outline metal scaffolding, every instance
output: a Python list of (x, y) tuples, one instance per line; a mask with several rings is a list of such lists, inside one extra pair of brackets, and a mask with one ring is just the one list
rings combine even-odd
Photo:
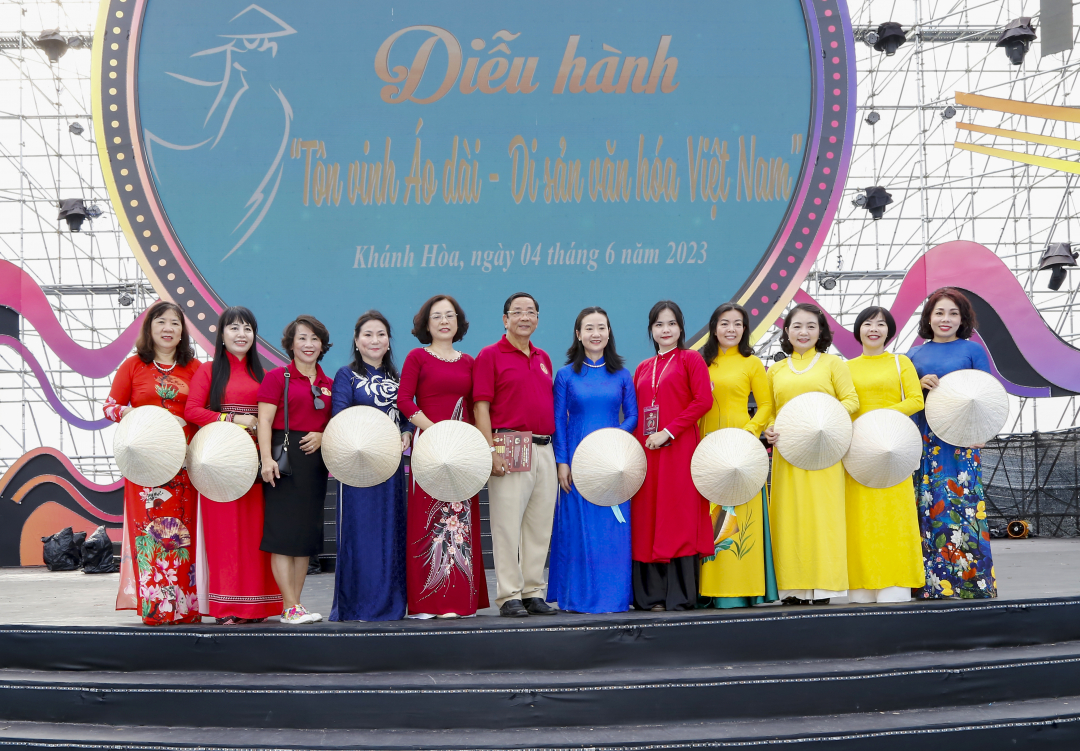
[[(1079, 124), (988, 112), (956, 104), (956, 91), (1045, 104), (1068, 105), (1080, 63), (1071, 52), (1042, 57), (1036, 40), (1021, 66), (1013, 66), (995, 42), (1010, 19), (1033, 14), (1035, 3), (1016, 0), (855, 0), (850, 5), (856, 32), (859, 120), (845, 197), (826, 244), (803, 288), (847, 326), (865, 305), (890, 305), (908, 268), (930, 248), (949, 240), (970, 239), (989, 247), (1011, 268), (1050, 327), (1068, 342), (1080, 344), (1075, 312), (1080, 275), (1074, 273), (1059, 292), (1047, 290), (1046, 275), (1035, 272), (1046, 244), (1080, 237), (1072, 174), (956, 149), (953, 141), (977, 138), (983, 145), (1010, 144), (999, 136), (957, 134), (957, 121), (1064, 138), (1080, 138)], [(4, 1), (0, 6), (0, 258), (21, 268), (44, 289), (54, 313), (75, 343), (96, 348), (113, 341), (155, 297), (125, 240), (112, 211), (98, 162), (92, 123), (89, 45), (98, 7), (96, 0)], [(33, 370), (17, 351), (0, 346), (0, 472), (36, 446), (52, 446), (69, 455), (87, 478), (104, 483), (117, 477), (111, 457), (111, 429), (85, 430), (66, 422), (43, 397)], [(59, 359), (27, 320), (21, 319), (19, 338), (40, 364), (64, 406), (83, 420), (99, 420), (111, 379), (81, 377)], [(1016, 399), (1007, 431), (1020, 433), (1073, 427), (1080, 409), (1074, 398)], [(75, 233), (57, 220), (58, 200), (77, 197), (104, 210)], [(908, 39), (892, 57), (876, 51), (864, 40), (884, 21), (900, 22)], [(883, 185), (895, 199), (878, 222), (851, 201), (862, 188)], [(54, 63), (32, 43), (44, 29), (59, 29), (63, 38), (83, 40)], [(1028, 153), (1076, 159), (1059, 146), (1027, 145)], [(914, 321), (902, 322), (899, 352), (914, 338)], [(764, 357), (778, 348), (775, 335), (763, 340)]]

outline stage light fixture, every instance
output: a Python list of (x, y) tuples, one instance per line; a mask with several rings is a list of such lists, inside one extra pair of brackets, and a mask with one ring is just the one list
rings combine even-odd
[(881, 120), (879, 112), (872, 111), (866, 116), (865, 121), (866, 123), (872, 126)]
[(906, 37), (900, 24), (895, 22), (885, 22), (879, 26), (876, 33), (878, 38), (874, 44), (874, 49), (880, 52), (884, 52), (887, 56), (891, 56), (895, 55), (897, 49), (907, 41)]
[(818, 284), (824, 289), (830, 291), (836, 287), (837, 283), (837, 278), (835, 275), (827, 273), (819, 273), (817, 277)]
[(1008, 57), (1012, 64), (1017, 66), (1021, 65), (1032, 41), (1036, 39), (1037, 35), (1032, 25), (1030, 17), (1021, 17), (1009, 22), (995, 46), (1005, 48)]
[(86, 213), (89, 218), (94, 219), (99, 218), (104, 212), (95, 202), (85, 206)]
[(69, 46), (68, 42), (56, 29), (42, 31), (38, 38), (33, 41), (34, 45), (43, 50), (51, 62), (55, 63), (65, 54)]
[(1029, 537), (1030, 529), (1028, 522), (1024, 520), (1013, 520), (1008, 523), (1006, 530), (1008, 537), (1012, 539), (1023, 539)]
[(1076, 260), (1080, 253), (1072, 251), (1070, 243), (1053, 243), (1044, 250), (1041, 257), (1038, 270), (1051, 269), (1052, 273), (1048, 285), (1049, 289), (1055, 291), (1059, 290), (1067, 275), (1067, 267), (1077, 267)]
[(942, 120), (947, 120), (951, 119), (955, 116), (957, 112), (955, 108), (951, 106), (946, 106), (941, 113)]
[(777, 351), (772, 357), (773, 361), (778, 363), (781, 362), (787, 358), (787, 354), (782, 351)]
[(69, 132), (77, 136), (81, 136), (84, 131), (84, 127), (80, 123), (76, 122), (72, 122), (69, 126)]
[(864, 208), (870, 211), (873, 220), (878, 220), (882, 217), (886, 205), (892, 203), (892, 197), (883, 186), (874, 186), (865, 189), (865, 193), (866, 199)]
[(854, 197), (851, 202), (853, 206), (861, 208), (866, 206), (867, 198), (864, 192), (860, 191)]
[(80, 36), (72, 36), (67, 39), (68, 47), (71, 49), (82, 49), (91, 45), (87, 44), (87, 40)]
[(134, 298), (128, 291), (124, 290), (119, 294), (118, 299), (118, 303), (122, 306), (127, 307), (131, 306), (134, 302)]
[(79, 232), (83, 222), (89, 215), (89, 214), (83, 203), (82, 199), (61, 199), (59, 202), (60, 211), (57, 219), (64, 219), (72, 232)]
[(869, 46), (873, 47), (878, 41), (879, 37), (876, 31), (871, 30), (867, 32), (864, 36), (864, 42)]

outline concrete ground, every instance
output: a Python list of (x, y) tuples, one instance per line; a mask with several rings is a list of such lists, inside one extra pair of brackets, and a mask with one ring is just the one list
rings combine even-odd
[[(100, 626), (135, 626), (141, 623), (132, 611), (114, 611), (119, 575), (87, 575), (80, 572), (50, 572), (43, 568), (2, 568), (0, 572), (0, 624)], [(994, 540), (992, 544), (1000, 598), (1006, 600), (1040, 598), (1060, 596), (1080, 596), (1080, 538), (1061, 539)], [(334, 586), (333, 573), (308, 577), (303, 598), (305, 606), (326, 616), (330, 613)], [(493, 572), (487, 572), (489, 595), (494, 602), (495, 585)], [(493, 607), (480, 611), (479, 616), (497, 616), (497, 610)], [(846, 598), (835, 598), (832, 605), (846, 605)]]

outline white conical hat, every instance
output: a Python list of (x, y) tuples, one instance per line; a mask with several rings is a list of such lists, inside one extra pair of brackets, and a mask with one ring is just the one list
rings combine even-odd
[(411, 457), (412, 476), (418, 485), (434, 499), (445, 502), (460, 502), (471, 498), (482, 489), (491, 473), (492, 464), (490, 448), (481, 432), (470, 424), (456, 420), (445, 420), (437, 423), (430, 429), (422, 431), (415, 443)]
[(952, 372), (940, 378), (939, 385), (930, 391), (926, 399), (925, 414), (929, 426), (937, 436), (946, 442), (955, 446), (967, 447), (985, 443), (996, 436), (1006, 423), (1009, 413), (1009, 402), (1005, 389), (995, 377), (981, 370), (966, 369)]
[(875, 409), (854, 420), (850, 447), (843, 459), (844, 466), (853, 479), (865, 486), (872, 488), (890, 488), (904, 481), (910, 481), (911, 474), (919, 467), (922, 450), (922, 440), (919, 430), (911, 418), (893, 409)]
[(789, 463), (801, 469), (811, 471), (824, 469), (838, 463), (848, 450), (851, 441), (852, 423), (848, 413), (834, 397), (821, 392), (809, 392), (795, 397), (781, 409), (775, 421), (775, 429), (780, 436), (775, 447)]
[(355, 487), (370, 487), (384, 482), (394, 475), (400, 465), (402, 451), (400, 433), (395, 423), (382, 411), (370, 406), (353, 406), (339, 413), (330, 420), (323, 434), (322, 443), (322, 455), (327, 468), (340, 482)]
[(189, 477), (192, 483), (202, 496), (212, 501), (229, 502), (237, 500), (250, 490), (258, 475), (259, 459), (255, 444), (248, 432), (242, 426), (228, 422), (213, 422), (201, 428), (192, 440), (188, 448), (187, 460)]
[(629, 500), (640, 488), (646, 475), (647, 463), (644, 451), (637, 439), (629, 433), (618, 428), (603, 428), (588, 434), (579, 444), (572, 459), (572, 474), (573, 484), (584, 499), (598, 506), (614, 506)]
[(711, 433), (700, 442), (694, 453), (691, 463), (691, 476), (698, 491), (712, 503), (724, 506), (733, 506), (747, 503), (760, 493), (768, 476), (769, 460), (767, 452), (759, 440), (747, 431), (736, 428), (724, 428)]
[(163, 407), (147, 405), (132, 409), (123, 417), (113, 436), (113, 450), (116, 462), (123, 476), (131, 482), (144, 487), (160, 487), (175, 477), (184, 464), (187, 447), (184, 431), (176, 417)]

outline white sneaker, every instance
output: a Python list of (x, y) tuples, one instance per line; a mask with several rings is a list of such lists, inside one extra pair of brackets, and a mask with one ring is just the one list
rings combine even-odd
[(300, 612), (301, 618), (297, 623), (315, 623), (323, 620), (323, 616), (320, 614), (307, 611), (301, 604), (298, 604), (296, 609)]

